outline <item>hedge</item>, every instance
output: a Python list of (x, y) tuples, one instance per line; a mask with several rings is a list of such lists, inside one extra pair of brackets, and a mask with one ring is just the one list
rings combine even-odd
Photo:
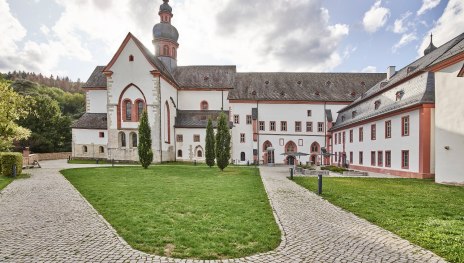
[(21, 153), (17, 153), (3, 152), (5, 153), (0, 153), (0, 174), (4, 176), (10, 176), (12, 175), (13, 165), (16, 164), (17, 170), (17, 175), (19, 175), (22, 173), (23, 157)]

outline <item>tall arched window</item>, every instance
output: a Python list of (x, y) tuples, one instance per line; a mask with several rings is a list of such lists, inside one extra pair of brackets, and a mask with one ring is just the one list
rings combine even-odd
[(141, 117), (144, 110), (144, 102), (140, 100), (139, 99), (136, 103), (137, 109), (137, 113), (138, 119), (139, 121)]
[(176, 55), (176, 50), (174, 46), (172, 49), (172, 56), (175, 60), (177, 53)]
[(135, 148), (138, 147), (138, 141), (137, 134), (133, 132), (133, 133), (130, 134), (131, 143), (131, 147)]
[(88, 151), (88, 150), (87, 146), (83, 146), (82, 148), (84, 153), (87, 153)]
[(182, 150), (178, 150), (177, 155), (177, 157), (182, 157), (183, 155), (183, 154)]
[(168, 45), (165, 45), (163, 48), (163, 55), (165, 56), (169, 56), (169, 49)]
[(120, 132), (119, 135), (119, 146), (122, 147), (126, 147), (126, 134), (124, 132)]
[(202, 101), (200, 106), (201, 108), (201, 110), (208, 110), (209, 108), (208, 102), (206, 101)]
[(203, 156), (203, 151), (202, 150), (198, 150), (197, 152), (197, 156), (198, 158), (202, 158)]
[(290, 141), (286, 144), (285, 148), (286, 152), (297, 152), (297, 148), (296, 144), (292, 141)]
[(241, 152), (241, 161), (245, 161), (246, 157), (246, 156), (245, 152)]
[(106, 152), (105, 151), (103, 146), (100, 146), (99, 148), (99, 152), (102, 153)]
[(124, 101), (125, 115), (125, 120), (129, 121), (132, 120), (132, 104), (130, 100), (126, 100)]
[(165, 143), (166, 143), (170, 144), (171, 140), (170, 139), (170, 113), (169, 104), (167, 100), (165, 103), (165, 111), (164, 128), (164, 133)]

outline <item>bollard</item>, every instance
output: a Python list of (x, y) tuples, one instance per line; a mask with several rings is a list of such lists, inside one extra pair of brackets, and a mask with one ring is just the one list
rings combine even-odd
[(250, 164), (248, 159), (247, 164), (248, 167)]
[(293, 180), (294, 168), (290, 168), (290, 179)]
[(195, 159), (194, 161), (194, 166), (196, 166), (197, 165), (197, 161)]
[(12, 177), (16, 177), (17, 173), (17, 168), (16, 164), (13, 164), (12, 171)]
[(96, 164), (99, 164), (99, 159), (96, 159)]
[(322, 193), (322, 174), (319, 174), (318, 177), (318, 195), (321, 195)]

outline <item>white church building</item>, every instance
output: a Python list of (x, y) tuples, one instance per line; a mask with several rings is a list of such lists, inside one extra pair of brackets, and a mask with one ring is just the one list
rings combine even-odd
[[(391, 67), (387, 73), (253, 73), (237, 72), (236, 66), (177, 66), (179, 33), (171, 23), (173, 15), (168, 0), (164, 0), (159, 10), (160, 22), (153, 27), (153, 53), (134, 36), (129, 33), (107, 66), (97, 66), (83, 88), (86, 92), (86, 113), (72, 125), (72, 149), (74, 158), (103, 159), (138, 161), (137, 149), (139, 117), (145, 109), (148, 113), (155, 162), (178, 161), (204, 161), (206, 125), (209, 118), (215, 121), (222, 111), (229, 117), (232, 137), (232, 162), (240, 164), (253, 163), (293, 164), (297, 162), (317, 164), (349, 164), (356, 169), (389, 173), (402, 176), (426, 178), (433, 177), (435, 173), (464, 170), (464, 164), (456, 162), (453, 167), (441, 164), (453, 161), (464, 153), (464, 121), (449, 121), (448, 117), (462, 118), (464, 108), (456, 100), (460, 97), (447, 95), (463, 87), (462, 71), (463, 49), (462, 35), (435, 50), (398, 72)], [(449, 175), (442, 182), (464, 181), (463, 176)], [(381, 131), (390, 119), (390, 138), (386, 138)], [(309, 156), (296, 157), (283, 154), (290, 152), (302, 152)], [(373, 123), (378, 134), (375, 140), (370, 140)], [(362, 126), (364, 141), (356, 140)], [(375, 165), (371, 165), (371, 152), (375, 152)], [(385, 159), (389, 150), (391, 158), (387, 167)], [(322, 148), (333, 155), (321, 155)], [(443, 90), (435, 91), (441, 85), (447, 86)]]

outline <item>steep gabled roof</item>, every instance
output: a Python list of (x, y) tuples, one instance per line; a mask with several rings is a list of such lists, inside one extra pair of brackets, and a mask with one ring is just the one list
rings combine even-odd
[(178, 66), (175, 70), (173, 75), (175, 79), (181, 88), (186, 89), (192, 88), (211, 89), (211, 88), (218, 89), (233, 89), (235, 80), (236, 70), (236, 66)]
[(263, 100), (278, 101), (282, 100), (317, 101), (351, 102), (370, 87), (387, 76), (382, 73), (292, 73), (277, 72), (273, 73), (237, 73), (235, 88), (229, 94), (229, 100)]
[(458, 36), (439, 47), (428, 54), (421, 57), (415, 61), (396, 72), (388, 81), (385, 79), (381, 81), (384, 83), (378, 83), (370, 88), (370, 89), (348, 106), (340, 111), (340, 112), (353, 107), (358, 104), (371, 98), (384, 91), (394, 87), (400, 83), (426, 71), (429, 68), (455, 55), (464, 51), (464, 32)]
[(130, 33), (129, 32), (118, 50), (106, 67), (103, 70), (103, 72), (109, 71), (112, 66), (117, 60), (119, 56), (124, 49), (128, 42), (132, 39), (147, 60), (153, 67), (155, 69), (159, 70), (162, 76), (166, 77), (168, 81), (172, 82), (174, 85), (178, 85), (177, 84), (175, 80), (169, 71), (162, 62), (151, 53), (137, 38)]
[(83, 88), (107, 88), (107, 81), (106, 77), (103, 73), (103, 68), (104, 70), (105, 66), (97, 66), (87, 81), (82, 87)]

